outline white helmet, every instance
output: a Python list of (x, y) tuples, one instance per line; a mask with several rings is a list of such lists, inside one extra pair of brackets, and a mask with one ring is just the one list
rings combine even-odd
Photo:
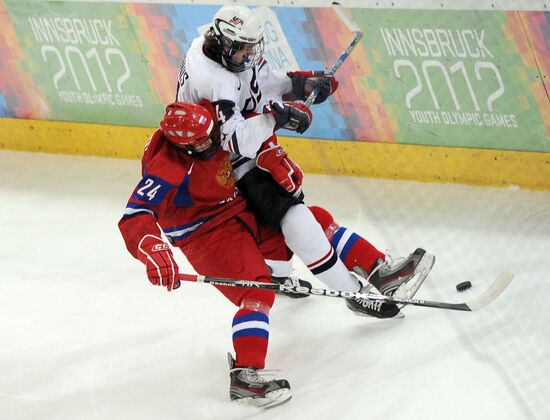
[[(235, 3), (223, 6), (214, 16), (212, 24), (212, 29), (221, 47), (221, 57), (223, 65), (229, 70), (235, 72), (240, 72), (255, 66), (263, 54), (264, 48), (264, 28), (257, 16), (247, 7), (236, 3)], [(234, 54), (246, 48), (248, 50), (245, 56), (235, 62)]]

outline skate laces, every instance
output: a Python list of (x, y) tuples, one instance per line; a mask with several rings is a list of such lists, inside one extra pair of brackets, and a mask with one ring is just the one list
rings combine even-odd
[(294, 274), (290, 274), (285, 280), (284, 283), (285, 285), (298, 287), (299, 285), (300, 287), (299, 277)]
[(277, 375), (277, 372), (280, 372), (280, 370), (261, 370), (261, 375), (257, 369), (248, 367), (237, 367), (230, 370), (230, 374), (231, 372), (242, 371), (245, 375), (247, 380), (251, 382), (264, 383), (270, 382), (271, 380), (265, 378), (264, 376), (271, 377), (271, 378)]
[(383, 277), (384, 273), (382, 272), (386, 271), (386, 274), (390, 273), (394, 269), (402, 262), (407, 259), (404, 257), (393, 258), (389, 250), (385, 250), (386, 259), (383, 261), (374, 268), (368, 277), (367, 280), (369, 283), (372, 276), (380, 270), (379, 276)]
[(384, 261), (383, 261), (374, 268), (371, 272), (367, 278), (367, 282), (371, 283), (371, 279), (375, 273), (376, 273), (383, 268), (389, 268), (393, 262), (393, 259), (388, 249), (385, 253), (386, 257)]
[(300, 280), (299, 276), (293, 273), (290, 274), (286, 276), (272, 276), (272, 280), (273, 278), (277, 283), (281, 283), (286, 286), (293, 286), (295, 287), (300, 286)]

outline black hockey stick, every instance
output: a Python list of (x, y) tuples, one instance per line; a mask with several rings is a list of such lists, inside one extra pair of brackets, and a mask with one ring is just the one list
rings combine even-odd
[(339, 3), (333, 2), (333, 7), (338, 16), (354, 35), (352, 41), (348, 46), (341, 54), (329, 70), (324, 73), (325, 79), (314, 89), (305, 102), (306, 107), (311, 106), (323, 87), (328, 82), (328, 78), (334, 75), (336, 71), (344, 62), (362, 38), (363, 34), (360, 28), (348, 18), (340, 7)]
[[(482, 308), (491, 302), (502, 293), (503, 290), (509, 285), (515, 274), (508, 272), (501, 272), (489, 287), (477, 297), (462, 303), (454, 303), (431, 301), (419, 299), (411, 299), (395, 297), (390, 297), (375, 293), (364, 293), (299, 286), (291, 286), (275, 283), (266, 283), (254, 281), (240, 280), (200, 275), (184, 274), (179, 274), (179, 280), (223, 286), (255, 288), (294, 293), (298, 293), (321, 296), (344, 298), (357, 298), (380, 301), (391, 303), (445, 309), (463, 311), (475, 311)], [(178, 281), (175, 288), (179, 287)]]

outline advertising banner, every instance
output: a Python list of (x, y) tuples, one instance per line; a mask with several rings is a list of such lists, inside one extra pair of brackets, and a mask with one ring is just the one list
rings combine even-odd
[[(436, 13), (363, 10), (353, 10), (353, 18), (364, 31), (364, 57), (357, 60), (367, 71), (355, 76), (353, 87), (356, 95), (350, 95), (351, 103), (342, 103), (344, 111), (366, 109), (366, 117), (356, 119), (362, 122), (354, 131), (358, 138), (368, 132), (369, 119), (386, 120), (394, 141), (404, 143), (526, 150), (550, 150), (550, 139), (541, 110), (550, 110), (547, 102), (537, 103), (532, 87), (542, 86), (539, 70), (535, 64), (529, 69), (530, 51), (522, 51), (523, 45), (517, 43), (521, 28), (519, 21), (510, 19), (507, 13), (440, 11)], [(384, 113), (367, 115), (372, 111), (383, 109)], [(380, 138), (383, 133), (376, 132), (375, 136), (366, 140)], [(362, 106), (352, 101), (364, 102)]]
[[(537, 151), (550, 151), (550, 108), (548, 79), (550, 68), (550, 12), (388, 10), (352, 9), (347, 12), (364, 32), (364, 39), (338, 71), (339, 89), (326, 103), (313, 107), (314, 121), (306, 135), (311, 138)], [(180, 63), (193, 39), (203, 34), (220, 5), (65, 2), (32, 2), (17, 0), (0, 0), (0, 22), (3, 26), (0, 38), (0, 117), (29, 118), (150, 127), (157, 125), (166, 104), (174, 100)], [(265, 28), (266, 58), (273, 67), (283, 70), (329, 68), (351, 40), (352, 35), (331, 8), (291, 8), (262, 6), (255, 9)]]
[(41, 93), (47, 100), (49, 110), (48, 119), (101, 123), (139, 125), (143, 123), (144, 115), (156, 115), (158, 120), (159, 96), (146, 82), (150, 79), (149, 66), (144, 62), (142, 51), (122, 6), (114, 3), (104, 3), (99, 7), (92, 3), (33, 3), (31, 8), (26, 2), (5, 2), (26, 58), (24, 63), (25, 69), (30, 72)]

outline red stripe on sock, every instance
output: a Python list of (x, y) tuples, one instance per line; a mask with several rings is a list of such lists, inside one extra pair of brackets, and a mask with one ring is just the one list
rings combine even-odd
[(317, 261), (313, 263), (307, 265), (307, 266), (309, 269), (313, 268), (318, 265), (320, 265), (329, 260), (331, 257), (334, 251), (332, 247), (331, 247), (329, 251), (324, 257)]

